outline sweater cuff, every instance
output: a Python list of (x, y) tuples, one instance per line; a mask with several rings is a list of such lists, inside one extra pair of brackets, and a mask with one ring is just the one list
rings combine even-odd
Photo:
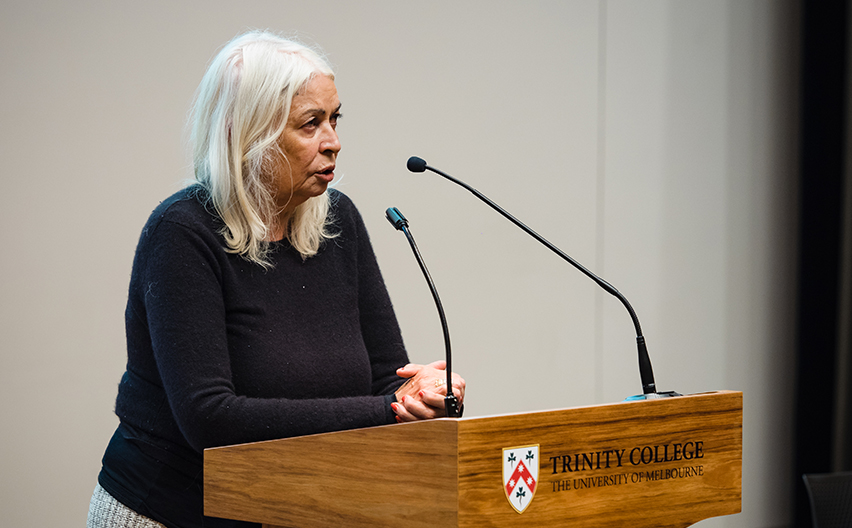
[(384, 396), (385, 401), (386, 417), (386, 423), (388, 424), (397, 423), (396, 419), (396, 415), (392, 409), (391, 404), (397, 402), (396, 393), (392, 393)]

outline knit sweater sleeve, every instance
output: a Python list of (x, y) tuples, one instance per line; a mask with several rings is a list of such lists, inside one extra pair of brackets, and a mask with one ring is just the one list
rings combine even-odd
[[(161, 386), (171, 415), (185, 441), (197, 451), (210, 447), (386, 424), (392, 422), (388, 396), (400, 382), (394, 371), (407, 360), (389, 300), (362, 222), (358, 216), (359, 262), (359, 308), (361, 313), (363, 337), (369, 351), (372, 371), (372, 395), (321, 398), (264, 398), (241, 395), (235, 390), (229, 346), (229, 305), (223, 285), (225, 269), (221, 247), (210, 241), (212, 235), (175, 221), (162, 220), (143, 235), (135, 265), (136, 283), (130, 286), (138, 297), (136, 304), (131, 298), (128, 310), (138, 319), (143, 319), (150, 336), (150, 348), (156, 372), (144, 372), (143, 368), (134, 374), (148, 383)], [(134, 360), (128, 359), (128, 376)], [(320, 376), (323, 365), (316, 365)]]

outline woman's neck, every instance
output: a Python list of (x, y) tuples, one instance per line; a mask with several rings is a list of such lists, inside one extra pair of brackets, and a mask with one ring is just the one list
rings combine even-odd
[(287, 235), (289, 224), (292, 218), (292, 211), (283, 211), (277, 215), (272, 224), (267, 241), (272, 242), (283, 240)]

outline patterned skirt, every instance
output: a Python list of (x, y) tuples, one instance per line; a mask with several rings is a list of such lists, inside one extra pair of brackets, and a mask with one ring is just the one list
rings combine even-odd
[(98, 484), (95, 489), (90, 503), (87, 524), (87, 528), (166, 528), (162, 524), (139, 514), (118, 501)]

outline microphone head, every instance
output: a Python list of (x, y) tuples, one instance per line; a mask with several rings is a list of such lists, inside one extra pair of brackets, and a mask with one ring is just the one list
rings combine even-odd
[(403, 226), (408, 226), (408, 221), (396, 207), (391, 207), (386, 210), (386, 217), (389, 222), (398, 230), (402, 230)]
[(424, 172), (427, 164), (426, 161), (421, 158), (413, 156), (408, 159), (407, 163), (407, 167), (409, 171), (414, 172)]

